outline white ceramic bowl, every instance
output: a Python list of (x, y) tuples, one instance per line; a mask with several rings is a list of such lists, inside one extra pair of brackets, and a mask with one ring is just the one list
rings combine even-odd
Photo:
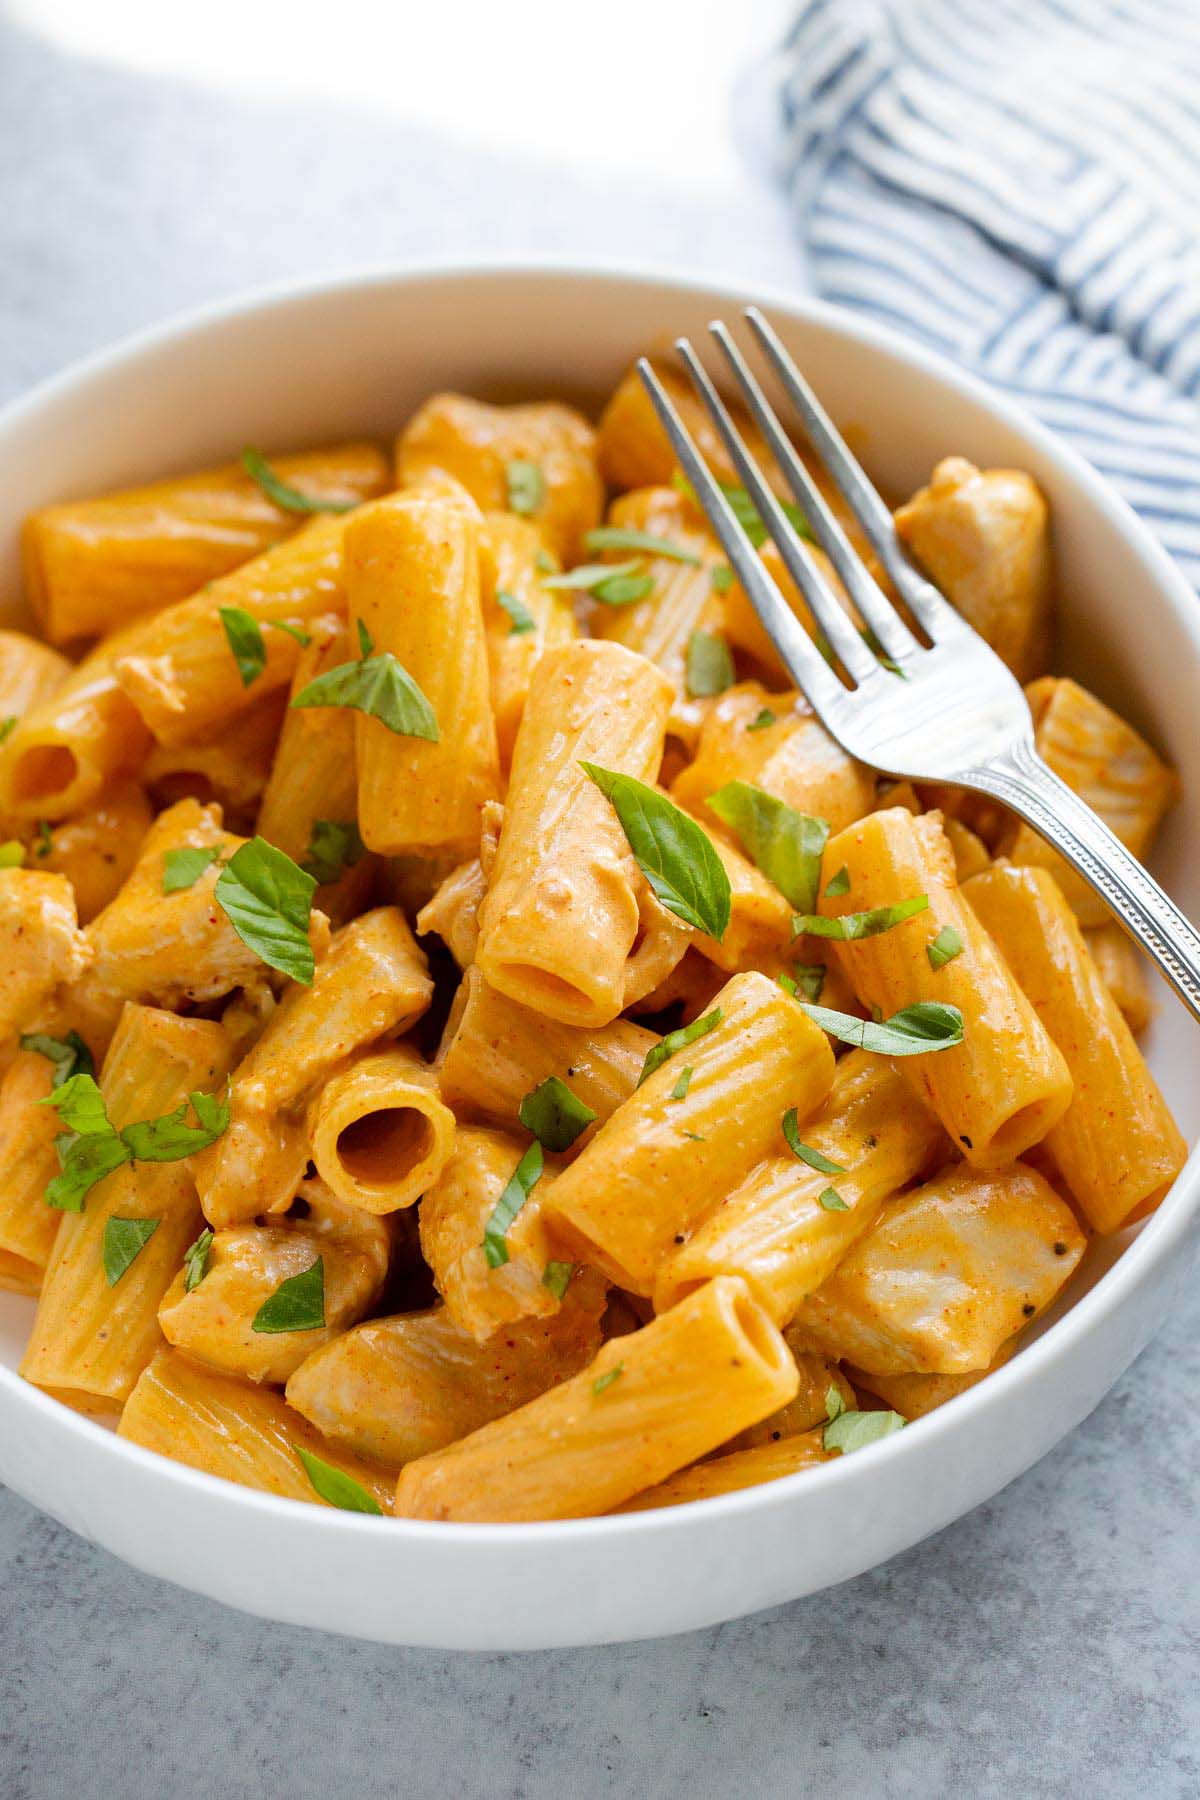
[[(997, 1492), (1085, 1417), (1151, 1337), (1188, 1273), (1195, 1249), (1200, 1180), (1195, 1154), (1167, 1202), (1133, 1241), (1094, 1250), (1036, 1340), (986, 1382), (882, 1445), (771, 1485), (684, 1508), (604, 1520), (510, 1527), (378, 1521), (251, 1493), (133, 1447), (24, 1384), (15, 1375), (31, 1304), (0, 1294), (0, 1477), (38, 1506), (145, 1571), (266, 1617), (397, 1643), (480, 1649), (541, 1648), (640, 1638), (698, 1627), (791, 1599), (855, 1575), (923, 1538)], [(225, 305), (141, 337), (56, 379), (0, 417), (3, 593), (16, 594), (16, 529), (35, 505), (230, 457), (245, 442), (292, 447), (368, 432), (386, 439), (430, 391), (447, 385), (489, 398), (564, 394), (595, 404), (638, 353), (735, 311), (750, 295), (669, 279), (540, 264), (368, 275)], [(874, 477), (897, 494), (912, 490), (946, 452), (1031, 470), (1051, 500), (1063, 634), (1059, 662), (1150, 732), (1174, 759), (1192, 796), (1200, 794), (1200, 739), (1194, 725), (1200, 613), (1193, 593), (1125, 505), (1081, 460), (1018, 411), (939, 359), (845, 313), (813, 302), (757, 293), (837, 418), (852, 426)], [(1195, 1029), (1166, 995), (1150, 1039), (1154, 1068), (1190, 1139), (1199, 1124)], [(1194, 916), (1200, 915), (1200, 843), (1177, 816), (1155, 861), (1162, 880)]]

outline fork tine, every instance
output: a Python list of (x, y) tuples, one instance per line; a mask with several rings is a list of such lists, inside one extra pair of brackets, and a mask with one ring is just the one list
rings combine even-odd
[(827, 555), (856, 607), (884, 652), (896, 661), (919, 652), (921, 647), (863, 564), (787, 436), (761, 388), (723, 322), (716, 319), (709, 329), (725, 354), (753, 416)]
[(732, 418), (687, 339), (678, 339), (675, 345), (701, 398), (725, 444), (755, 506), (836, 657), (857, 684), (879, 671), (880, 666), (801, 544), (800, 539), (749, 454)]
[(801, 692), (820, 714), (846, 692), (770, 577), (648, 360), (643, 357), (637, 363), (638, 373), (674, 451), (745, 590)]
[(916, 618), (935, 641), (959, 625), (958, 615), (936, 588), (915, 570), (900, 545), (891, 514), (767, 320), (755, 306), (749, 306), (743, 312), (767, 358), (801, 418), (804, 428), (880, 559), (881, 564)]

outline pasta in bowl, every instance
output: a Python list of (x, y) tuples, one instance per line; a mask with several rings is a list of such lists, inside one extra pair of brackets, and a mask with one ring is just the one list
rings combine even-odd
[[(224, 466), (33, 510), (23, 530), (25, 586), (39, 631), (7, 633), (0, 656), (0, 791), (6, 1064), (0, 1089), (0, 1280), (36, 1300), (19, 1373), (57, 1405), (116, 1425), (121, 1441), (264, 1495), (421, 1524), (443, 1543), (475, 1528), (656, 1515), (796, 1476), (795, 1491), (1018, 1361), (1095, 1246), (1155, 1211), (1185, 1164), (1187, 1147), (1136, 1041), (1152, 1007), (1140, 957), (1032, 833), (959, 794), (885, 782), (841, 752), (790, 685), (629, 375), (590, 416), (554, 393), (499, 403), (438, 389), (409, 409), (393, 447), (364, 437), (321, 450), (247, 450)], [(1049, 672), (1055, 589), (1046, 500), (1031, 473), (948, 455), (897, 512), (914, 555), (1028, 684), (1043, 755), (1143, 855), (1178, 785), (1151, 741), (1079, 681)]]

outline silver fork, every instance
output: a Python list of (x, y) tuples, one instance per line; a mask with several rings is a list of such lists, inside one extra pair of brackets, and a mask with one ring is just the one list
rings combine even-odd
[(1102, 821), (1039, 757), (1025, 694), (1003, 662), (908, 559), (886, 507), (765, 318), (752, 306), (744, 314), (812, 444), (827, 468), (924, 638), (925, 644), (884, 595), (822, 497), (737, 345), (720, 320), (710, 326), (768, 446), (865, 625), (868, 639), (846, 615), (753, 459), (707, 373), (686, 338), (676, 346), (749, 494), (844, 674), (842, 679), (801, 626), (763, 564), (648, 361), (639, 361), (639, 372), (680, 463), (785, 666), (825, 726), (848, 753), (896, 777), (955, 784), (1002, 802), (1039, 832), (1087, 879), (1156, 962), (1195, 1016), (1200, 1019), (1200, 934)]

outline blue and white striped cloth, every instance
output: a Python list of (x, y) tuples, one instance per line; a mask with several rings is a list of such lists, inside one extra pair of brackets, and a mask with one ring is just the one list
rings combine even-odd
[(817, 287), (827, 297), (897, 325), (1012, 393), (1109, 476), (1200, 587), (1200, 0), (807, 0), (784, 49), (789, 172)]

